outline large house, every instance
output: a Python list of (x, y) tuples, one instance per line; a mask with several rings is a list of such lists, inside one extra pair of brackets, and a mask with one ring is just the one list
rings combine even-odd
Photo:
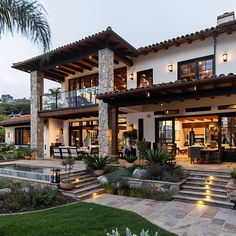
[[(109, 27), (106, 30), (70, 44), (60, 47), (42, 55), (12, 65), (12, 67), (30, 74), (31, 92), (31, 145), (36, 148), (38, 157), (48, 157), (50, 153), (50, 146), (59, 141), (59, 136), (63, 135), (63, 141), (66, 146), (83, 146), (89, 133), (91, 144), (98, 144), (100, 154), (108, 154), (115, 158), (118, 154), (118, 138), (127, 127), (134, 127), (138, 132), (138, 140), (145, 139), (152, 143), (171, 143), (176, 145), (180, 151), (185, 152), (188, 146), (208, 144), (225, 147), (225, 160), (236, 160), (236, 120), (236, 21), (233, 12), (224, 14), (217, 17), (217, 26), (137, 49), (131, 45)], [(44, 94), (44, 79), (56, 81), (61, 83), (61, 91), (51, 94)]]

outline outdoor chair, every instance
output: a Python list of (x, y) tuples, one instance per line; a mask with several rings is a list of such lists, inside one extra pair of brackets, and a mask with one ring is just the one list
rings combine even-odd
[(99, 148), (97, 147), (91, 147), (90, 151), (90, 155), (98, 155), (99, 153)]
[(202, 161), (201, 154), (201, 147), (189, 147), (189, 151), (190, 163), (193, 164), (194, 164), (194, 163), (196, 159), (197, 163), (200, 163)]
[(71, 147), (69, 148), (70, 156), (71, 157), (75, 159), (78, 159), (78, 155), (79, 157), (77, 147)]
[(60, 150), (61, 148), (61, 153), (62, 159), (65, 159), (70, 157), (69, 149), (65, 147), (61, 147)]
[(57, 159), (61, 159), (62, 157), (60, 148), (56, 147), (55, 146), (52, 150), (53, 156), (53, 158)]
[(209, 153), (209, 162), (212, 163), (222, 163), (223, 161), (223, 157), (224, 147), (219, 147), (219, 150), (216, 152)]

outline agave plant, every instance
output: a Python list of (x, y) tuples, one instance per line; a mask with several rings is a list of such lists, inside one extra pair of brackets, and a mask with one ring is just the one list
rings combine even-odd
[(110, 158), (107, 156), (100, 156), (100, 157), (96, 155), (92, 155), (94, 156), (88, 156), (85, 161), (88, 167), (94, 170), (100, 170), (104, 169), (106, 165), (110, 163)]
[[(111, 235), (110, 233), (107, 233), (107, 236), (121, 236), (118, 231), (117, 228), (116, 230), (112, 230), (112, 231)], [(129, 228), (126, 228), (126, 235), (124, 236), (138, 236), (137, 234), (133, 234)], [(140, 234), (140, 236), (150, 236), (149, 233), (148, 229), (147, 231), (143, 231), (145, 230), (143, 229)], [(156, 232), (154, 236), (158, 236), (159, 234), (159, 232)]]
[(162, 150), (157, 150), (159, 149), (155, 150), (148, 149), (146, 150), (142, 153), (142, 154), (145, 160), (146, 159), (149, 163), (150, 164), (163, 164), (165, 162), (169, 159), (170, 159), (170, 156), (166, 151)]
[(125, 155), (124, 159), (129, 163), (132, 163), (136, 161), (137, 160), (137, 156), (131, 154), (129, 155)]

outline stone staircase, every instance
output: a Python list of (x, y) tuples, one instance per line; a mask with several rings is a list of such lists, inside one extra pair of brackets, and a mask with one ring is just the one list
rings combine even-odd
[[(73, 189), (68, 191), (64, 190), (59, 190), (65, 195), (70, 196), (76, 199), (80, 200), (92, 197), (94, 197), (104, 192), (104, 190), (100, 187), (99, 182), (98, 182), (96, 177), (87, 173), (85, 170), (81, 170), (83, 171), (77, 171), (72, 173), (70, 179), (74, 183), (74, 187)], [(62, 178), (63, 180), (63, 175)]]
[(234, 204), (230, 202), (227, 198), (226, 185), (230, 179), (230, 174), (226, 172), (212, 171), (194, 170), (190, 170), (189, 176), (184, 184), (182, 185), (178, 195), (175, 195), (174, 198), (176, 200), (195, 203), (200, 204), (212, 205), (221, 207), (232, 208)]

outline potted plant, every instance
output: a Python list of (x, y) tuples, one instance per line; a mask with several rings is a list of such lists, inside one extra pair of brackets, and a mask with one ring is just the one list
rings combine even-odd
[(128, 168), (133, 166), (135, 161), (137, 160), (137, 156), (131, 154), (129, 155), (125, 155), (124, 159), (129, 163), (127, 163), (124, 165)]
[(74, 183), (70, 180), (71, 172), (73, 168), (75, 163), (75, 159), (70, 157), (68, 157), (68, 158), (62, 161), (61, 163), (64, 168), (65, 173), (65, 177), (64, 179), (60, 181), (60, 188), (65, 190), (69, 190), (73, 189), (74, 185)]
[(234, 184), (236, 185), (236, 170), (234, 167), (234, 169), (230, 171), (230, 174)]
[(21, 150), (23, 150), (25, 159), (27, 160), (36, 159), (35, 155), (34, 155), (36, 151), (36, 148), (27, 147), (23, 148), (22, 146)]
[(93, 172), (96, 176), (100, 176), (104, 174), (106, 165), (110, 163), (110, 158), (107, 156), (102, 156), (100, 157), (96, 155), (92, 155), (94, 156), (88, 156), (85, 161), (86, 163), (87, 168), (89, 171), (93, 171)]

